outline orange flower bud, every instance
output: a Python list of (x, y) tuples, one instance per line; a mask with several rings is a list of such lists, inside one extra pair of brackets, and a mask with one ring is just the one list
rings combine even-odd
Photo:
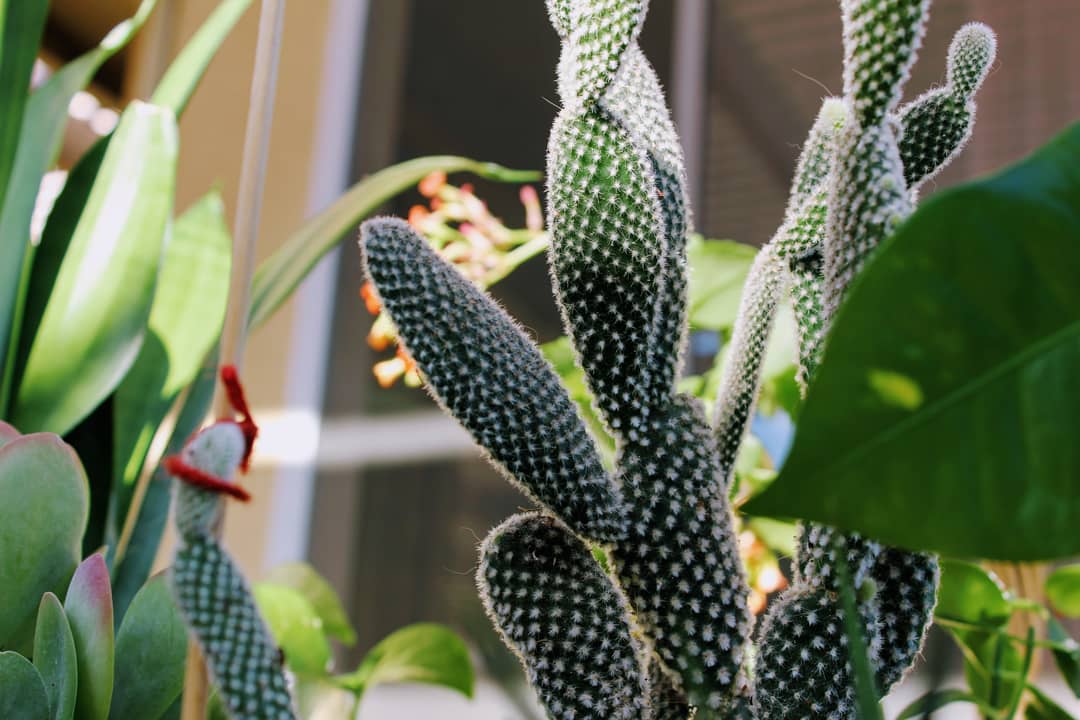
[(364, 300), (367, 311), (373, 315), (378, 315), (381, 311), (381, 305), (375, 293), (374, 286), (369, 280), (363, 284), (360, 290), (360, 297)]
[(446, 183), (447, 179), (446, 173), (441, 171), (437, 171), (431, 173), (421, 180), (418, 187), (421, 194), (430, 198), (434, 198)]

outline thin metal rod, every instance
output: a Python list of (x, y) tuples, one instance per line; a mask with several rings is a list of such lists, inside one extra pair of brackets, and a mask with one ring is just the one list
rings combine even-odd
[[(285, 9), (285, 0), (262, 0), (261, 12), (234, 227), (233, 251), (229, 299), (221, 340), (221, 363), (242, 367), (246, 340), (251, 281), (254, 270), (256, 241), (268, 158), (271, 125)], [(209, 691), (207, 670), (196, 642), (189, 640), (181, 720), (205, 720)], [(220, 382), (215, 393), (214, 410), (215, 416), (230, 416), (231, 409)], [(215, 532), (220, 537), (224, 508), (220, 507)]]

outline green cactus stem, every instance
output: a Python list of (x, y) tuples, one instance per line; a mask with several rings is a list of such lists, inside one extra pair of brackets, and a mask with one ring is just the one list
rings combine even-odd
[(482, 546), (477, 581), (484, 607), (509, 647), (518, 654), (533, 685), (550, 716), (559, 720), (582, 720), (586, 718), (609, 718), (613, 720), (643, 720), (649, 718), (649, 681), (642, 662), (646, 651), (635, 635), (625, 598), (596, 562), (589, 548), (551, 516), (534, 513), (513, 516), (491, 532)]
[(231, 398), (244, 417), (240, 422), (222, 421), (201, 430), (185, 446), (179, 455), (166, 460), (165, 467), (176, 479), (175, 520), (179, 542), (170, 573), (172, 592), (188, 627), (199, 644), (213, 682), (232, 720), (292, 720), (296, 717), (284, 670), (283, 658), (255, 604), (249, 586), (236, 565), (220, 545), (214, 534), (222, 491), (243, 498), (246, 494), (233, 490), (236, 471), (247, 465), (256, 431), (231, 367), (222, 371)]
[(494, 302), (435, 253), (407, 223), (394, 219), (376, 219), (364, 223), (361, 242), (366, 268), (383, 305), (395, 323), (403, 341), (422, 372), (433, 395), (465, 427), (509, 479), (583, 535), (597, 541), (611, 541), (625, 534), (625, 512), (619, 492), (603, 467), (598, 452), (575, 407), (548, 362), (517, 325)]

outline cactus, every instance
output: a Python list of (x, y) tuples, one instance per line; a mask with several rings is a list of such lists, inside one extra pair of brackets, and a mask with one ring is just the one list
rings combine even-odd
[[(609, 717), (655, 719), (854, 717), (853, 690), (837, 567), (847, 566), (880, 689), (885, 690), (911, 666), (933, 610), (937, 561), (811, 524), (801, 534), (794, 582), (753, 635), (728, 493), (736, 454), (754, 410), (764, 353), (777, 307), (788, 293), (795, 306), (803, 391), (821, 361), (828, 326), (851, 278), (914, 204), (913, 189), (953, 157), (971, 131), (972, 99), (993, 57), (993, 37), (982, 25), (965, 26), (952, 45), (946, 86), (899, 108), (900, 91), (921, 40), (929, 0), (845, 0), (845, 97), (826, 100), (802, 151), (784, 220), (750, 271), (712, 423), (697, 400), (675, 392), (686, 336), (686, 238), (691, 224), (682, 154), (657, 78), (636, 42), (647, 7), (643, 0), (547, 0), (551, 20), (564, 45), (558, 71), (563, 108), (555, 121), (548, 146), (548, 214), (552, 239), (549, 261), (563, 319), (598, 412), (617, 442), (614, 475), (606, 473), (574, 407), (533, 344), (489, 298), (436, 254), (403, 222), (385, 219), (366, 222), (360, 239), (374, 289), (437, 400), (468, 429), (481, 447), (540, 507), (497, 526), (482, 545), (477, 584), (493, 622), (519, 657), (551, 717)], [(588, 543), (603, 543), (611, 571), (597, 562)]]
[(214, 535), (222, 492), (244, 500), (248, 495), (232, 480), (238, 470), (246, 468), (256, 431), (232, 368), (225, 367), (222, 374), (231, 399), (244, 418), (239, 422), (221, 421), (198, 432), (178, 455), (165, 459), (165, 467), (176, 479), (175, 520), (179, 542), (171, 571), (172, 591), (187, 625), (200, 646), (212, 678), (230, 718), (237, 720), (292, 720), (296, 717), (284, 670), (284, 660), (257, 609), (248, 584)]

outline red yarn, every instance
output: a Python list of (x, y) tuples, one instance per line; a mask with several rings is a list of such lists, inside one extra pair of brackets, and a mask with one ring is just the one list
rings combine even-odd
[(251, 499), (250, 494), (239, 485), (223, 480), (212, 474), (199, 469), (187, 463), (178, 454), (164, 458), (162, 465), (169, 474), (190, 484), (212, 492), (229, 495), (245, 503)]
[(235, 366), (231, 365), (224, 365), (221, 369), (221, 378), (227, 396), (231, 405), (241, 417), (237, 424), (243, 433), (245, 440), (245, 453), (241, 462), (240, 469), (244, 472), (248, 472), (255, 439), (258, 434), (258, 428), (252, 416)]

